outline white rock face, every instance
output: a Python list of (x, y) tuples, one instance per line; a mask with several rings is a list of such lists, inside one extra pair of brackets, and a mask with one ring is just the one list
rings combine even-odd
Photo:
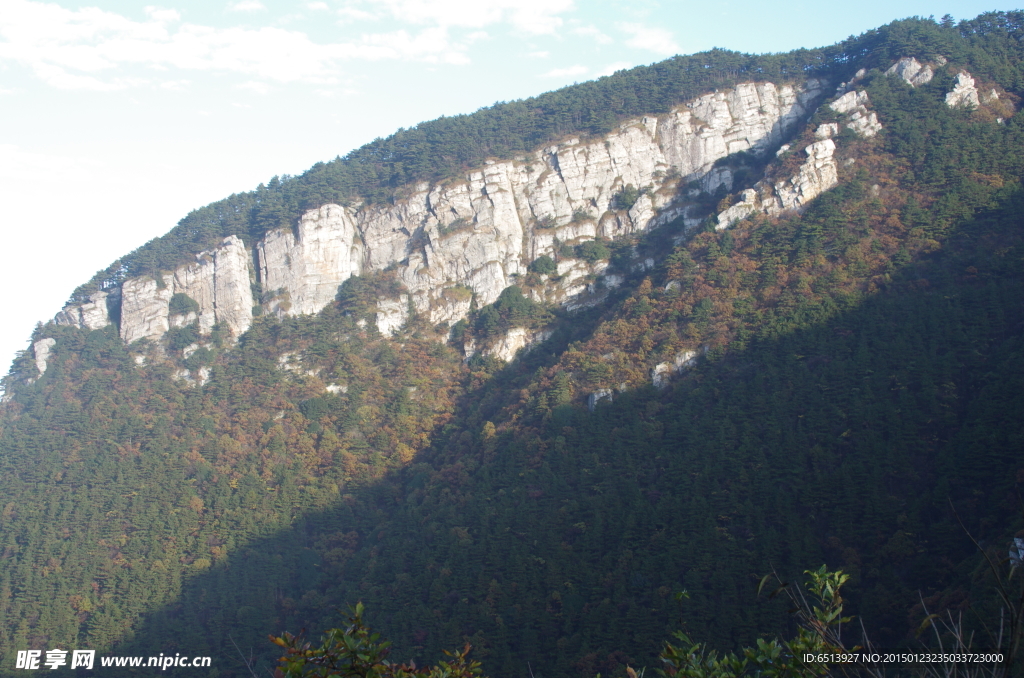
[(408, 319), (409, 296), (402, 295), (397, 299), (383, 299), (378, 301), (377, 313), (375, 318), (377, 327), (381, 334), (385, 336), (392, 336), (398, 332)]
[(207, 332), (218, 322), (224, 324), (235, 338), (251, 325), (253, 302), (250, 285), (248, 253), (241, 240), (233, 235), (224, 240), (218, 249), (196, 255), (196, 263), (178, 269), (172, 274), (162, 276), (160, 281), (150, 278), (130, 279), (122, 285), (122, 301), (120, 335), (127, 344), (143, 338), (158, 339), (173, 325), (180, 326), (188, 322), (189, 318), (171, 317), (169, 303), (174, 294), (183, 293), (198, 303), (200, 311), (194, 315), (202, 332)]
[(56, 324), (73, 326), (88, 330), (101, 329), (111, 324), (108, 308), (108, 297), (112, 296), (109, 292), (99, 291), (89, 296), (87, 302), (80, 304), (68, 304), (54, 319)]
[(964, 71), (962, 71), (957, 75), (953, 90), (946, 94), (945, 100), (947, 105), (951, 107), (964, 107), (970, 109), (976, 109), (980, 104), (978, 91), (975, 85), (975, 81), (971, 75)]
[[(827, 123), (819, 126), (815, 132), (816, 141), (804, 148), (807, 158), (795, 175), (768, 187), (765, 182), (758, 182), (754, 187), (743, 191), (738, 202), (717, 215), (717, 229), (722, 230), (757, 212), (773, 215), (777, 215), (787, 210), (800, 209), (815, 198), (838, 184), (838, 168), (834, 157), (836, 144), (832, 137), (839, 132), (839, 123)], [(867, 109), (870, 101), (866, 92), (849, 91), (828, 104), (835, 112), (849, 116), (846, 126), (865, 136), (872, 136), (882, 128), (874, 112)]]
[(492, 355), (506, 362), (511, 362), (520, 350), (526, 350), (543, 341), (551, 336), (552, 331), (540, 331), (532, 332), (526, 328), (519, 327), (510, 329), (500, 342), (490, 349), (484, 352), (484, 355)]
[(839, 134), (839, 127), (838, 123), (826, 123), (819, 126), (815, 131), (815, 137), (818, 139), (826, 139), (834, 137)]
[[(612, 239), (651, 228), (671, 216), (660, 213), (674, 197), (674, 191), (657, 192), (668, 174), (678, 174), (684, 181), (707, 180), (716, 161), (739, 150), (767, 154), (802, 120), (823, 90), (821, 82), (811, 81), (802, 89), (765, 83), (739, 85), (735, 89), (706, 95), (659, 118), (645, 117), (627, 122), (602, 140), (585, 143), (575, 137), (530, 154), (518, 161), (490, 162), (459, 181), (416, 185), (408, 198), (396, 204), (346, 208), (329, 204), (302, 217), (298, 238), (286, 230), (273, 231), (257, 247), (261, 283), (266, 291), (283, 290), (270, 309), (280, 314), (315, 313), (333, 300), (338, 287), (349, 275), (379, 271), (397, 263), (399, 278), (410, 292), (415, 310), (436, 322), (455, 322), (468, 312), (468, 304), (447, 300), (442, 291), (460, 283), (472, 289), (480, 306), (492, 303), (536, 257), (554, 254), (555, 242), (574, 243), (601, 237)], [(650, 187), (626, 213), (615, 211), (615, 196), (629, 184), (637, 188)], [(568, 289), (552, 288), (558, 298), (586, 288), (578, 283)]]
[(464, 362), (467, 362), (477, 353), (475, 339), (469, 335), (464, 341), (463, 349), (464, 357)]
[(170, 329), (169, 316), (169, 302), (174, 293), (170, 285), (170, 276), (162, 276), (160, 281), (150, 278), (139, 278), (126, 281), (122, 286), (121, 338), (128, 344), (143, 338), (159, 338)]
[(37, 369), (41, 375), (45, 373), (48, 366), (47, 362), (52, 348), (56, 343), (56, 339), (47, 337), (36, 341), (33, 345), (33, 352)]
[(727, 228), (758, 210), (760, 206), (760, 202), (756, 191), (752, 189), (747, 189), (742, 191), (740, 201), (717, 215), (717, 223), (716, 230), (722, 230)]
[(782, 142), (785, 132), (805, 114), (807, 103), (822, 92), (823, 83), (813, 81), (800, 93), (787, 86), (779, 88), (770, 83), (738, 85), (735, 90), (705, 95), (684, 108), (679, 109), (664, 122), (660, 135), (668, 141), (666, 157), (671, 165), (681, 169), (688, 166), (695, 169), (683, 173), (685, 178), (703, 166), (707, 168), (719, 157), (742, 151), (766, 152)]
[(472, 300), (471, 296), (463, 298), (459, 297), (450, 298), (442, 293), (441, 297), (435, 300), (435, 305), (431, 307), (429, 316), (431, 324), (447, 323), (445, 324), (452, 325), (468, 315), (472, 304)]
[(934, 75), (934, 69), (930, 66), (924, 66), (914, 58), (910, 57), (904, 57), (891, 66), (886, 72), (887, 75), (895, 75), (900, 77), (912, 86), (916, 87), (931, 81)]
[(862, 91), (850, 91), (834, 100), (827, 105), (835, 112), (843, 115), (860, 106), (866, 105), (870, 102), (866, 92)]
[(172, 374), (172, 378), (177, 381), (183, 381), (192, 386), (202, 386), (209, 381), (210, 371), (208, 367), (201, 367), (196, 372), (194, 376), (188, 370), (183, 368), (175, 370)]
[(271, 231), (257, 246), (260, 279), (264, 292), (271, 294), (282, 289), (285, 294), (270, 300), (268, 310), (280, 315), (316, 313), (335, 299), (340, 284), (351, 276), (361, 272), (363, 250), (354, 221), (348, 211), (337, 205), (327, 205), (304, 214), (298, 225), (297, 236), (291, 229)]
[(597, 403), (604, 399), (608, 399), (611, 403), (613, 400), (613, 391), (610, 389), (599, 389), (588, 396), (588, 408), (590, 412), (593, 412), (596, 408)]
[(796, 175), (775, 185), (775, 201), (769, 203), (766, 210), (769, 214), (776, 214), (786, 210), (800, 208), (822, 193), (838, 184), (838, 170), (833, 156), (836, 148), (835, 142), (829, 138), (809, 145), (805, 150), (808, 157)]
[(866, 91), (850, 91), (828, 105), (832, 110), (840, 114), (846, 114), (848, 118), (846, 126), (864, 137), (871, 137), (876, 135), (882, 128), (876, 114), (866, 107), (871, 103)]
[(680, 373), (693, 365), (696, 361), (698, 351), (688, 350), (677, 354), (671, 362), (665, 362), (657, 364), (652, 370), (652, 383), (655, 387), (660, 388), (667, 386), (669, 380), (672, 375)]
[[(953, 90), (946, 94), (945, 100), (948, 106), (975, 109), (980, 105), (980, 99), (974, 78), (967, 71), (961, 71), (957, 75)], [(915, 58), (903, 57), (887, 70), (886, 74), (899, 76), (912, 86), (917, 86), (930, 82), (934, 75), (934, 71), (931, 66), (922, 66)], [(998, 99), (998, 93), (993, 89), (986, 99)], [(945, 58), (940, 58), (940, 64), (946, 64)]]
[[(557, 243), (572, 244), (600, 237), (615, 239), (679, 218), (690, 228), (701, 220), (676, 202), (679, 182), (697, 181), (706, 189), (733, 183), (729, 168), (714, 168), (715, 161), (742, 150), (763, 156), (773, 151), (805, 118), (824, 92), (822, 81), (810, 80), (802, 87), (748, 84), (703, 96), (662, 116), (629, 120), (605, 138), (584, 142), (574, 137), (511, 161), (491, 162), (457, 180), (412, 186), (409, 196), (392, 204), (342, 206), (329, 204), (303, 214), (296, 228), (271, 231), (255, 247), (255, 273), (264, 290), (264, 310), (280, 316), (318, 312), (335, 299), (339, 286), (352, 275), (374, 273), (392, 266), (409, 293), (414, 310), (435, 322), (455, 323), (469, 312), (469, 300), (446, 298), (444, 291), (460, 284), (470, 288), (479, 307), (492, 303), (538, 256), (553, 254)], [(120, 333), (125, 342), (161, 337), (170, 327), (194, 321), (189, 316), (169, 317), (168, 302), (175, 293), (185, 293), (200, 305), (195, 319), (204, 331), (221, 321), (237, 336), (251, 324), (250, 255), (234, 235), (214, 251), (197, 254), (197, 262), (156, 279), (130, 279), (122, 285)], [(587, 289), (586, 279), (600, 268), (580, 263), (545, 293), (545, 300), (560, 302)], [(58, 318), (63, 322), (91, 328), (108, 323), (103, 300), (94, 295), (87, 303), (65, 309)], [(404, 311), (381, 302), (377, 326), (389, 332), (404, 323)], [(627, 185), (643, 190), (628, 211), (620, 210), (615, 198)], [(792, 200), (808, 199), (814, 182), (806, 177)], [(816, 169), (819, 186), (825, 158), (818, 152)]]

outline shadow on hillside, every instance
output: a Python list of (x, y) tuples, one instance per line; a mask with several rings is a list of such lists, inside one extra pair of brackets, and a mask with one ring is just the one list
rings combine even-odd
[(493, 675), (534, 677), (620, 671), (626, 661), (648, 663), (681, 614), (670, 594), (689, 587), (694, 605), (683, 612), (690, 629), (724, 649), (786, 624), (782, 608), (755, 601), (753, 575), (774, 566), (787, 575), (827, 562), (853, 572), (853, 601), (886, 641), (902, 641), (918, 588), (929, 595), (951, 586), (966, 591), (972, 547), (956, 526), (945, 502), (952, 497), (966, 522), (983, 538), (1003, 536), (1018, 451), (1006, 424), (1024, 409), (1018, 387), (1024, 380), (1020, 275), (1007, 270), (965, 277), (957, 256), (941, 254), (909, 267), (891, 288), (846, 311), (700, 365), (665, 392), (649, 388), (625, 395), (590, 415), (583, 406), (561, 407), (535, 432), (516, 440), (471, 435), (470, 454), (460, 458), (450, 449), (434, 449), (374, 485), (352, 491), (350, 500), (298, 520), (290, 529), (240, 547), (223, 561), (186, 581), (176, 602), (150, 613), (111, 655), (210, 655), (214, 669), (142, 670), (124, 675), (269, 676), (278, 653), (266, 635), (307, 628), (315, 640), (322, 629), (343, 623), (342, 609), (360, 599), (367, 603), (369, 624), (396, 642), (396, 658), (436, 661), (440, 650), (471, 641)]

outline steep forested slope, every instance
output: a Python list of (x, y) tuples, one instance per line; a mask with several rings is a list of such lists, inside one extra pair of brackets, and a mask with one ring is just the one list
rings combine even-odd
[[(985, 544), (1001, 544), (1020, 524), (1013, 521), (1022, 468), (1024, 406), (1024, 123), (1012, 106), (1024, 90), (1019, 14), (989, 15), (959, 26), (903, 21), (838, 46), (771, 60), (718, 52), (702, 56), (716, 75), (690, 81), (696, 56), (615, 77), (626, 78), (641, 96), (605, 107), (609, 120), (639, 112), (656, 113), (679, 97), (753, 72), (769, 80), (819, 61), (822, 74), (844, 78), (865, 67), (862, 84), (885, 131), (871, 140), (844, 133), (839, 184), (802, 213), (750, 217), (727, 229), (685, 234), (678, 223), (590, 254), (611, 259), (622, 285), (606, 291), (601, 304), (574, 312), (541, 308), (522, 295), (556, 272), (538, 266), (517, 288), (455, 329), (451, 346), (415, 320), (396, 338), (384, 338), (367, 321), (374, 297), (398, 284), (386, 274), (349, 280), (334, 304), (315, 316), (258, 318), (236, 347), (212, 341), (210, 381), (201, 387), (170, 378), (179, 365), (170, 360), (137, 365), (113, 329), (48, 328), (57, 340), (47, 370), (34, 384), (8, 381), (10, 394), (0, 421), (0, 666), (9, 671), (13, 650), (72, 646), (114, 653), (213, 655), (218, 676), (245, 675), (240, 657), (252, 653), (263, 666), (276, 655), (265, 634), (305, 627), (313, 630), (341, 621), (336, 610), (361, 598), (369, 608), (369, 620), (396, 641), (396, 654), (431, 659), (468, 638), (492, 675), (621, 675), (626, 664), (651, 665), (663, 639), (684, 622), (694, 635), (724, 649), (786, 625), (785, 609), (754, 598), (757, 578), (772, 566), (789, 576), (824, 562), (852, 573), (850, 595), (857, 612), (886, 644), (907, 643), (920, 619), (917, 591), (935, 606), (987, 605), (984, 588), (975, 584), (973, 550), (949, 504)], [(566, 131), (600, 134), (609, 121), (575, 120), (573, 110), (592, 111), (626, 79), (594, 83), (452, 121), (437, 121), (372, 144), (333, 164), (193, 214), (167, 237), (99, 276), (134, 275), (232, 232), (248, 236), (327, 199), (381, 199), (408, 180), (455, 172), (489, 155), (518, 152)], [(547, 324), (552, 336), (510, 365), (480, 354), (465, 362), (455, 345), (524, 324)], [(1001, 109), (948, 107), (957, 67), (1003, 92)], [(881, 72), (902, 56), (949, 60), (931, 82), (915, 87)], [(801, 131), (806, 138), (836, 117), (823, 109)], [(651, 364), (687, 362), (652, 385)], [(465, 130), (512, 129), (503, 145)], [(431, 142), (465, 149), (428, 168), (421, 159), (446, 155)], [(787, 176), (785, 154), (766, 167), (767, 176)], [(408, 144), (424, 156), (401, 162), (395, 148)], [(688, 588), (692, 596), (680, 609), (674, 594)], [(23, 357), (13, 373), (26, 373), (32, 359)]]

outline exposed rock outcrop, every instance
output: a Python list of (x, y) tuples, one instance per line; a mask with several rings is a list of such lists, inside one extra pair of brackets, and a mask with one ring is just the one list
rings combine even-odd
[(550, 337), (552, 333), (546, 330), (538, 331), (531, 331), (526, 328), (517, 327), (509, 330), (496, 345), (485, 351), (483, 355), (490, 355), (507, 362), (511, 362), (520, 350), (527, 350)]
[(318, 209), (307, 212), (299, 221), (296, 232), (286, 229), (271, 231), (257, 246), (259, 265), (259, 276), (264, 292), (268, 295), (267, 310), (280, 315), (316, 313), (336, 298), (339, 285), (350, 277), (361, 273), (363, 261), (363, 249), (355, 223), (350, 212), (338, 205), (326, 205)]
[(887, 75), (895, 75), (901, 78), (909, 84), (915, 87), (931, 81), (934, 76), (934, 71), (933, 67), (929, 65), (925, 66), (912, 57), (903, 57), (890, 67), (886, 72)]
[(451, 326), (468, 315), (472, 305), (472, 293), (465, 286), (444, 289), (430, 309), (429, 321), (433, 324), (445, 323)]
[(834, 187), (838, 182), (838, 170), (833, 156), (836, 149), (835, 143), (829, 138), (809, 145), (805, 149), (808, 158), (793, 177), (775, 184), (775, 199), (764, 207), (767, 214), (777, 214), (783, 211), (802, 207), (822, 193)]
[(248, 252), (240, 239), (230, 235), (217, 249), (196, 255), (196, 263), (178, 269), (171, 274), (162, 274), (159, 280), (152, 278), (139, 278), (126, 281), (122, 286), (120, 335), (127, 344), (143, 338), (155, 339), (161, 337), (173, 325), (169, 302), (176, 293), (184, 294), (197, 303), (199, 310), (194, 315), (201, 331), (209, 332), (216, 323), (222, 323), (236, 338), (251, 325), (253, 303), (250, 284)]
[[(398, 264), (398, 276), (410, 293), (414, 309), (435, 322), (453, 322), (465, 316), (469, 306), (446, 297), (443, 291), (461, 283), (472, 290), (479, 306), (493, 303), (534, 258), (554, 253), (556, 245), (604, 237), (612, 239), (648, 228), (681, 214), (664, 210), (675, 197), (675, 191), (657, 191), (673, 175), (685, 181), (707, 181), (717, 160), (742, 150), (764, 155), (774, 149), (803, 118), (822, 91), (823, 84), (813, 80), (801, 89), (768, 83), (739, 85), (733, 90), (706, 95), (660, 118), (646, 117), (627, 122), (604, 139), (586, 143), (574, 137), (514, 161), (492, 162), (462, 179), (434, 186), (419, 183), (408, 198), (393, 205), (352, 206), (327, 205), (302, 217), (297, 236), (288, 230), (273, 231), (257, 248), (263, 290), (279, 295), (269, 302), (272, 311), (283, 314), (316, 312), (333, 299), (338, 287), (349, 275), (377, 271)], [(616, 196), (627, 186), (648, 187), (625, 213), (616, 209)], [(551, 289), (559, 298), (586, 289), (581, 284), (578, 290)]]
[(816, 141), (805, 147), (804, 151), (808, 157), (793, 176), (769, 186), (764, 181), (756, 183), (753, 189), (742, 190), (739, 201), (717, 215), (717, 229), (724, 229), (757, 212), (776, 215), (788, 210), (799, 209), (824, 192), (838, 184), (838, 169), (834, 156), (837, 146), (832, 137), (837, 136), (841, 124), (864, 137), (871, 137), (877, 134), (882, 128), (876, 114), (868, 108), (870, 100), (865, 91), (850, 90), (827, 105), (835, 112), (846, 117), (842, 123), (824, 123), (815, 130)]
[(34, 342), (33, 347), (33, 352), (35, 359), (35, 364), (41, 376), (47, 371), (49, 355), (56, 342), (54, 338), (47, 337)]
[(964, 70), (957, 74), (953, 90), (946, 94), (945, 100), (947, 105), (951, 107), (963, 107), (971, 109), (975, 109), (979, 107), (980, 103), (979, 94), (973, 77)]
[(696, 362), (697, 352), (693, 350), (689, 350), (678, 353), (671, 362), (663, 362), (656, 365), (652, 370), (651, 379), (654, 386), (658, 388), (662, 388), (667, 385), (671, 376), (679, 373), (690, 367)]
[(139, 278), (126, 281), (122, 286), (122, 309), (120, 333), (123, 340), (128, 344), (143, 338), (159, 338), (170, 329), (169, 312), (169, 304), (174, 292), (170, 284), (171, 276), (161, 276), (159, 280), (151, 278)]
[(861, 91), (850, 91), (828, 105), (836, 113), (847, 115), (847, 120), (845, 126), (864, 137), (871, 137), (876, 135), (882, 128), (876, 114), (868, 109), (870, 102), (867, 92)]
[(378, 330), (385, 336), (392, 336), (399, 331), (408, 319), (409, 296), (403, 294), (397, 299), (384, 299), (378, 301), (376, 318), (375, 319)]
[(717, 215), (717, 229), (722, 230), (745, 218), (760, 209), (760, 201), (757, 191), (753, 189), (747, 189), (741, 192), (739, 201)]
[(110, 293), (103, 291), (96, 292), (89, 296), (85, 303), (67, 305), (54, 319), (56, 324), (73, 326), (88, 330), (101, 329), (111, 324), (109, 308), (112, 302), (116, 303), (120, 293), (120, 288)]
[(613, 402), (613, 393), (612, 389), (598, 389), (598, 390), (590, 394), (587, 399), (588, 409), (590, 412), (594, 412), (598, 403), (602, 400), (606, 398), (609, 402)]
[(210, 370), (206, 367), (202, 367), (194, 372), (190, 372), (189, 370), (184, 368), (175, 370), (172, 374), (172, 378), (177, 381), (182, 381), (192, 386), (203, 386), (209, 381), (210, 375)]
[[(706, 190), (733, 184), (730, 168), (713, 166), (718, 160), (743, 150), (762, 157), (774, 151), (805, 118), (824, 92), (824, 83), (813, 79), (801, 87), (748, 84), (703, 96), (660, 117), (644, 117), (628, 121), (601, 140), (570, 138), (512, 161), (492, 162), (458, 180), (411, 186), (408, 196), (391, 204), (324, 205), (303, 215), (294, 229), (275, 229), (254, 245), (254, 276), (262, 286), (264, 311), (282, 316), (318, 312), (336, 298), (339, 286), (351, 276), (393, 268), (408, 292), (408, 300), (378, 302), (377, 325), (389, 334), (405, 323), (408, 307), (435, 323), (455, 323), (469, 312), (470, 298), (445, 293), (455, 287), (467, 288), (479, 307), (492, 303), (540, 256), (554, 254), (557, 247), (602, 237), (614, 239), (676, 219), (691, 227), (702, 219), (680, 200), (680, 186), (695, 181)], [(237, 337), (251, 324), (250, 255), (234, 235), (215, 250), (198, 254), (196, 263), (153, 278), (129, 279), (120, 288), (120, 333), (125, 342), (159, 338), (172, 327), (197, 322), (203, 333), (220, 322)], [(778, 202), (782, 207), (802, 203), (829, 185), (827, 146), (809, 150), (811, 164)], [(603, 267), (576, 260), (557, 283), (537, 293), (545, 300), (564, 303), (588, 289)], [(94, 294), (86, 303), (64, 308), (57, 321), (88, 328), (102, 327), (113, 320), (104, 308), (114, 291)], [(194, 299), (199, 310), (172, 315), (168, 306), (176, 293)], [(631, 192), (633, 197), (625, 210), (618, 196)]]
[[(951, 107), (964, 107), (970, 109), (977, 109), (981, 103), (981, 98), (974, 79), (968, 71), (961, 71), (957, 74), (953, 89), (945, 95), (946, 104)], [(885, 72), (890, 75), (897, 75), (914, 87), (930, 82), (934, 75), (934, 70), (931, 65), (924, 66), (914, 58), (904, 56)], [(993, 89), (986, 99), (993, 100), (1000, 98), (998, 93)], [(941, 64), (946, 64), (946, 59), (940, 59)]]
[(753, 189), (744, 190), (741, 194), (741, 200), (719, 214), (717, 229), (721, 230), (756, 212), (762, 212), (769, 215), (776, 215), (788, 210), (801, 208), (822, 193), (838, 184), (838, 169), (833, 156), (837, 145), (829, 138), (809, 144), (804, 150), (808, 157), (795, 175), (770, 187), (763, 182), (758, 182)]

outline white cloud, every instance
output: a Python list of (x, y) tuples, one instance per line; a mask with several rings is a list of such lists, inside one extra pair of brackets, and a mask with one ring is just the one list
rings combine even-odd
[(152, 20), (163, 23), (170, 23), (179, 21), (181, 17), (179, 12), (173, 9), (165, 9), (152, 6), (145, 7), (145, 12)]
[(305, 33), (274, 27), (250, 28), (216, 28), (186, 23), (172, 28), (167, 22), (178, 20), (176, 12), (152, 9), (149, 20), (141, 22), (95, 8), (75, 10), (28, 0), (4, 0), (6, 16), (0, 28), (0, 63), (14, 60), (30, 68), (42, 81), (61, 89), (110, 91), (151, 84), (150, 72), (157, 70), (228, 72), (260, 80), (280, 83), (299, 82), (326, 85), (337, 84), (340, 63), (352, 60), (382, 60), (386, 59), (455, 64), (468, 63), (466, 52), (469, 43), (487, 36), (479, 31), (460, 41), (452, 41), (445, 26), (427, 27), (414, 34), (404, 30), (363, 35), (353, 41), (322, 44), (313, 42)]
[(385, 9), (395, 18), (407, 22), (445, 26), (478, 28), (498, 23), (509, 22), (517, 29), (530, 34), (554, 34), (564, 23), (558, 15), (573, 9), (573, 0), (491, 0), (487, 3), (476, 0), (366, 0), (371, 4)]
[(299, 13), (294, 13), (281, 16), (276, 19), (276, 25), (283, 26), (306, 19), (306, 15)]
[(372, 20), (376, 20), (378, 16), (370, 12), (353, 7), (346, 6), (338, 9), (336, 12), (340, 19), (340, 23), (345, 24), (357, 21)]
[(83, 173), (93, 173), (97, 169), (103, 167), (103, 163), (95, 158), (67, 156), (63, 155), (25, 151), (12, 144), (0, 144), (0, 179), (8, 180), (13, 179), (24, 181), (26, 177), (51, 182), (56, 178), (60, 179), (78, 177)]
[(190, 83), (188, 80), (175, 80), (171, 81), (166, 81), (160, 84), (160, 88), (172, 91), (184, 91)]
[(559, 69), (555, 69), (545, 73), (540, 76), (546, 78), (566, 78), (574, 76), (583, 75), (588, 72), (588, 68), (581, 65), (575, 65), (570, 67)]
[(241, 12), (263, 11), (267, 9), (259, 0), (240, 0), (228, 6), (229, 11)]
[(358, 43), (343, 46), (342, 51), (351, 55), (370, 60), (392, 59), (424, 61), (430, 63), (464, 64), (470, 62), (464, 51), (464, 46), (450, 42), (447, 33), (447, 29), (442, 27), (427, 28), (417, 34), (410, 34), (405, 30), (383, 33), (363, 35)]
[(48, 84), (58, 89), (71, 90), (82, 90), (104, 92), (115, 91), (145, 84), (147, 80), (136, 78), (114, 78), (103, 80), (92, 76), (69, 73), (61, 67), (45, 63), (34, 64), (34, 70), (37, 76)]
[(596, 77), (600, 77), (614, 74), (617, 71), (630, 68), (635, 65), (629, 62), (615, 62), (608, 65), (596, 74)]
[(339, 96), (350, 97), (348, 96), (362, 95), (361, 91), (351, 88), (341, 88), (329, 90), (325, 89), (321, 89), (315, 90), (315, 93), (326, 98), (335, 98)]
[(306, 7), (311, 10), (318, 11), (325, 11), (329, 10), (329, 6), (324, 2), (307, 2)]
[(256, 81), (249, 81), (244, 83), (243, 83), (236, 86), (237, 88), (253, 92), (257, 94), (264, 95), (270, 92), (270, 87), (264, 83)]
[(571, 30), (570, 33), (590, 38), (597, 44), (609, 44), (614, 42), (612, 38), (593, 26), (581, 26)]
[(679, 53), (679, 47), (673, 38), (671, 32), (665, 29), (648, 27), (640, 24), (630, 23), (621, 23), (619, 28), (633, 37), (625, 42), (628, 46), (667, 55)]

